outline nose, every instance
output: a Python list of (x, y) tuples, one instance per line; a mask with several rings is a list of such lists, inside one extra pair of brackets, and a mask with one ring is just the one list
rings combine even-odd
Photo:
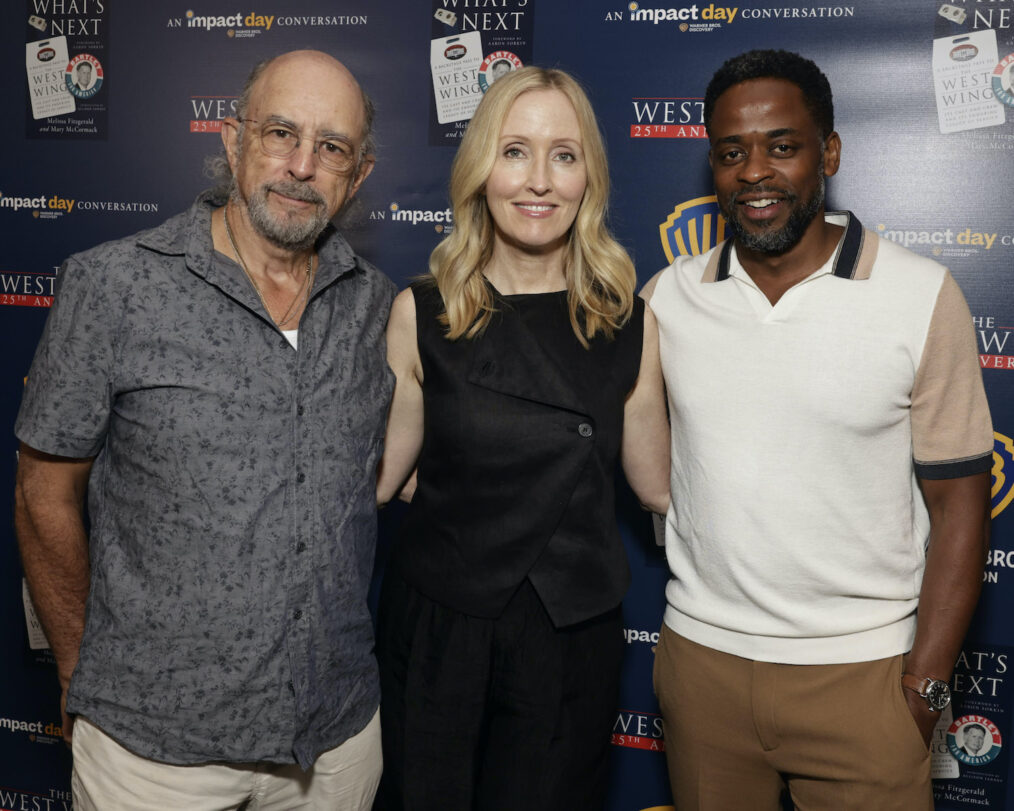
[(552, 185), (550, 177), (550, 169), (548, 163), (548, 159), (535, 159), (530, 164), (528, 181), (527, 186), (532, 193), (539, 195), (543, 195), (547, 193), (551, 190)]
[(316, 173), (316, 158), (314, 141), (308, 138), (302, 138), (288, 159), (288, 171), (295, 178), (301, 180), (308, 180)]
[(772, 176), (772, 172), (766, 151), (762, 149), (751, 149), (746, 158), (740, 165), (739, 177), (744, 183), (756, 184), (768, 179)]

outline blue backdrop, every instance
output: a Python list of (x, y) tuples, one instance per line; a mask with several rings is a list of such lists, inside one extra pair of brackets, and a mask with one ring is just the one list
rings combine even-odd
[[(246, 6), (203, 0), (197, 5), (90, 0), (9, 0), (0, 11), (0, 51), (6, 67), (0, 137), (0, 423), (12, 427), (24, 381), (52, 296), (58, 266), (68, 254), (158, 223), (188, 205), (203, 186), (202, 160), (219, 149), (218, 130), (253, 62), (295, 47), (329, 50), (348, 64), (377, 102), (378, 165), (344, 227), (355, 248), (400, 283), (425, 270), (427, 256), (449, 226), (445, 182), (455, 147), (494, 60), (562, 67), (578, 75), (589, 91), (607, 141), (613, 181), (612, 226), (646, 280), (676, 254), (709, 248), (719, 231), (706, 162), (701, 96), (712, 72), (729, 56), (753, 47), (791, 48), (815, 60), (831, 78), (843, 147), (842, 170), (829, 186), (830, 207), (851, 208), (869, 228), (948, 265), (970, 300), (996, 432), (993, 545), (981, 603), (954, 676), (955, 707), (934, 738), (937, 808), (1014, 808), (1008, 789), (1007, 741), (1011, 731), (1012, 606), (1014, 451), (1011, 387), (1014, 382), (1014, 225), (1008, 211), (1014, 168), (1010, 65), (1014, 60), (1014, 4), (1008, 0), (861, 0), (829, 5), (750, 1), (736, 5), (668, 0), (637, 2), (541, 0), (265, 0)], [(60, 738), (55, 669), (25, 603), (7, 497), (0, 525), (0, 809), (69, 809), (69, 755)], [(652, 652), (661, 616), (666, 568), (650, 522), (623, 488), (621, 517), (634, 575), (625, 606), (628, 652), (615, 729), (611, 809), (632, 811), (669, 806), (661, 731), (650, 683)], [(970, 766), (951, 757), (947, 738), (968, 715), (985, 719), (992, 735), (988, 761)], [(0, 491), (12, 493), (17, 443), (7, 428)], [(449, 65), (444, 55), (455, 42), (466, 47), (459, 65)], [(380, 519), (385, 539), (400, 515), (394, 507)], [(83, 72), (92, 74), (84, 89), (74, 85)]]

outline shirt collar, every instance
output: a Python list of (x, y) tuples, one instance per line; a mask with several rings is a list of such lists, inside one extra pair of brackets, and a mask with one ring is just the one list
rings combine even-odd
[[(214, 249), (211, 234), (211, 214), (214, 209), (226, 203), (227, 196), (219, 190), (211, 189), (200, 192), (191, 208), (152, 229), (139, 234), (136, 241), (139, 246), (167, 255), (186, 255), (188, 269), (206, 279), (211, 271)], [(315, 288), (323, 287), (357, 266), (357, 258), (348, 242), (330, 223), (319, 238), (316, 245), (319, 261), (319, 267)]]
[[(850, 210), (837, 212), (825, 212), (825, 221), (832, 224), (845, 226), (845, 232), (836, 249), (831, 265), (830, 273), (840, 278), (854, 280), (869, 280), (877, 251), (878, 242), (872, 233), (866, 231), (856, 216)], [(716, 282), (730, 278), (730, 262), (734, 241), (730, 239), (725, 241), (716, 248), (709, 259), (701, 280), (705, 283)]]

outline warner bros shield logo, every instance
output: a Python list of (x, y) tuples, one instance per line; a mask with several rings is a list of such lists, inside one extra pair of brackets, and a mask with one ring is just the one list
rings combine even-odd
[(670, 264), (679, 256), (697, 255), (706, 252), (725, 239), (726, 223), (719, 210), (716, 195), (704, 196), (679, 204), (659, 227), (660, 236), (664, 252)]

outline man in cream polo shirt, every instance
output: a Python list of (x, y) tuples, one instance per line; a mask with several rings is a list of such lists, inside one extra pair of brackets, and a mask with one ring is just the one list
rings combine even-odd
[(652, 280), (644, 292), (657, 318), (672, 422), (672, 507), (666, 519), (666, 545), (672, 575), (655, 670), (676, 809), (777, 809), (785, 785), (799, 808), (912, 811), (932, 808), (927, 741), (949, 698), (948, 681), (979, 592), (984, 562), (992, 433), (967, 304), (947, 269), (868, 232), (850, 212), (825, 213), (824, 180), (837, 172), (841, 151), (828, 81), (813, 62), (783, 51), (753, 51), (730, 60), (713, 76), (704, 100), (716, 194), (733, 238), (700, 257), (682, 257)]

